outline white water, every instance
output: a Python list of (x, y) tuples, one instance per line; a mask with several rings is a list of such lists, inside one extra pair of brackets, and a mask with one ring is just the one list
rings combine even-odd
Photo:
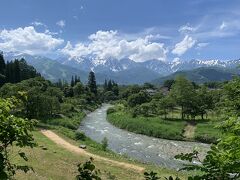
[(182, 162), (178, 160), (174, 159), (174, 156), (181, 153), (185, 153), (192, 152), (193, 149), (196, 149), (204, 155), (209, 148), (209, 145), (201, 143), (192, 142), (176, 141), (150, 137), (142, 135), (129, 132), (118, 128), (110, 124), (106, 119), (106, 110), (112, 105), (104, 104), (102, 107), (91, 113), (86, 116), (81, 125), (79, 129), (85, 133), (85, 135), (98, 142), (101, 142), (104, 137), (107, 137), (109, 145), (108, 148), (115, 152), (120, 154), (124, 154), (132, 158), (143, 162), (150, 163), (170, 168), (178, 168), (181, 166)]

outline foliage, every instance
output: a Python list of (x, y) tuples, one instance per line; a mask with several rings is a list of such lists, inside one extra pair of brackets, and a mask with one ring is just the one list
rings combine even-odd
[(235, 77), (235, 78), (224, 86), (224, 92), (223, 90), (224, 95), (222, 97), (221, 102), (222, 102), (221, 106), (223, 110), (224, 114), (232, 116), (240, 116), (240, 79), (239, 77)]
[(157, 180), (161, 178), (156, 175), (158, 174), (152, 171), (150, 173), (146, 172), (144, 172), (144, 176), (146, 180)]
[(174, 99), (175, 99), (176, 103), (181, 107), (182, 113), (182, 119), (184, 119), (188, 108), (193, 106), (194, 104), (193, 105), (194, 100), (192, 99), (196, 96), (195, 93), (194, 88), (191, 82), (188, 81), (188, 80), (181, 76), (180, 76), (176, 78), (175, 83), (174, 83), (170, 92), (170, 96)]
[[(19, 110), (15, 108), (17, 108), (21, 102), (15, 98), (7, 99), (0, 99), (0, 179), (6, 179), (10, 178), (16, 174), (16, 170), (21, 170), (25, 172), (26, 172), (31, 169), (30, 167), (26, 166), (24, 166), (16, 165), (10, 162), (9, 155), (10, 154), (9, 147), (10, 147), (14, 145), (21, 147), (29, 146), (30, 147), (34, 147), (35, 145), (33, 137), (30, 131), (32, 131), (36, 122), (31, 120), (20, 118), (13, 115), (10, 113)], [(18, 154), (20, 157), (26, 161), (28, 160), (24, 152), (20, 151), (19, 150)]]
[(76, 140), (80, 140), (85, 141), (86, 139), (86, 137), (84, 133), (79, 131), (76, 131), (75, 134), (75, 138)]
[(112, 107), (107, 110), (107, 114), (110, 114), (116, 112), (115, 108)]
[(73, 88), (74, 97), (75, 96), (81, 96), (84, 92), (85, 90), (83, 84), (79, 82), (77, 82)]
[(59, 112), (60, 108), (60, 103), (62, 102), (62, 98), (63, 94), (59, 89), (55, 87), (48, 81), (41, 77), (36, 77), (38, 78), (28, 79), (16, 84), (10, 84), (8, 83), (3, 86), (0, 90), (0, 95), (5, 98), (7, 98), (13, 96), (19, 97), (19, 92), (26, 92), (26, 94), (27, 98), (23, 100), (24, 110), (23, 115), (29, 118), (34, 118), (38, 119), (41, 118), (50, 117)]
[(130, 107), (134, 107), (138, 105), (140, 105), (144, 103), (149, 102), (150, 98), (148, 94), (144, 91), (142, 91), (136, 94), (134, 94), (128, 97), (128, 104)]
[(35, 68), (27, 64), (25, 60), (23, 58), (19, 60), (17, 59), (16, 59), (13, 61), (12, 61), (5, 63), (5, 61), (2, 53), (0, 53), (0, 76), (1, 74), (0, 81), (0, 86), (1, 86), (6, 83), (17, 83), (23, 80), (40, 76), (39, 72), (38, 74)]
[(51, 125), (60, 126), (68, 128), (73, 130), (77, 130), (81, 121), (85, 115), (83, 112), (79, 112), (81, 113), (75, 113), (75, 115), (73, 117), (69, 118), (70, 117), (54, 118), (50, 118), (43, 121), (45, 123)]
[[(162, 178), (158, 177), (156, 172), (151, 171), (150, 173), (146, 172), (144, 172), (144, 174), (145, 180), (157, 180)], [(174, 178), (171, 176), (167, 177), (164, 177), (165, 180), (179, 180), (181, 179), (177, 177), (175, 178)]]
[(105, 136), (102, 141), (102, 148), (105, 152), (108, 146), (108, 140)]
[(91, 93), (93, 93), (96, 97), (97, 93), (97, 88), (95, 75), (93, 71), (92, 70), (89, 74), (88, 81), (88, 87)]
[(186, 160), (190, 162), (194, 160), (200, 161), (201, 163), (200, 165), (192, 164), (188, 164), (181, 170), (189, 170), (187, 171), (196, 170), (200, 170), (203, 174), (188, 178), (191, 179), (236, 179), (240, 178), (240, 124), (239, 119), (235, 118), (231, 118), (218, 127), (224, 131), (224, 135), (220, 141), (216, 145), (212, 145), (210, 150), (203, 161), (200, 160), (198, 156), (198, 152), (194, 151), (193, 153), (183, 154), (178, 155), (175, 157), (182, 160)]
[(91, 157), (89, 161), (87, 161), (83, 164), (80, 163), (78, 166), (78, 170), (79, 174), (76, 177), (77, 180), (101, 180), (100, 175), (99, 177), (100, 171), (101, 170), (96, 170), (96, 168), (94, 164), (93, 163), (93, 158)]
[(175, 80), (173, 79), (168, 80), (164, 81), (163, 86), (164, 87), (168, 88), (168, 90), (170, 90), (172, 86), (175, 82)]

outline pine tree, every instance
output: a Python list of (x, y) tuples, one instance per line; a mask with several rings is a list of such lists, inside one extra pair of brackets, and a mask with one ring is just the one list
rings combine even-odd
[(78, 79), (77, 74), (76, 76), (75, 74), (74, 85), (76, 85), (78, 81)]
[(104, 88), (103, 86), (105, 93), (107, 90), (107, 86), (108, 88), (107, 81), (105, 78), (104, 86)]
[(11, 74), (10, 69), (10, 64), (8, 61), (6, 65), (6, 71), (5, 69), (6, 73), (5, 71), (6, 78), (6, 82), (10, 82), (10, 72)]
[(119, 89), (118, 84), (113, 81), (113, 88), (112, 89), (113, 93), (117, 96), (119, 95)]
[(72, 75), (71, 83), (71, 87), (73, 87), (75, 84), (75, 82), (73, 77)]
[(112, 91), (113, 85), (111, 80), (108, 81), (107, 89), (108, 91)]
[(97, 88), (95, 75), (93, 71), (92, 70), (89, 74), (88, 81), (88, 87), (91, 93), (94, 93), (92, 94), (97, 95)]
[(5, 74), (5, 70), (6, 66), (4, 58), (2, 52), (0, 52), (0, 74), (4, 75)]
[(0, 53), (0, 87), (5, 83), (6, 79), (5, 74), (5, 70), (6, 66), (4, 58), (2, 53)]
[(17, 83), (21, 81), (21, 72), (19, 64), (19, 61), (17, 60), (15, 60), (13, 64), (15, 74), (14, 72), (14, 83)]

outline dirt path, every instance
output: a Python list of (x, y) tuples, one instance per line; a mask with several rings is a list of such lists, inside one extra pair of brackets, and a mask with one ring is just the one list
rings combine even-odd
[(196, 125), (192, 123), (188, 123), (184, 130), (184, 132), (183, 136), (188, 139), (193, 139), (194, 137), (196, 126)]
[(145, 168), (131, 164), (123, 162), (121, 162), (113, 160), (97, 155), (90, 153), (76, 146), (71, 144), (63, 139), (53, 132), (49, 130), (41, 130), (42, 133), (51, 140), (55, 142), (57, 144), (68, 150), (73, 152), (76, 153), (84, 155), (91, 157), (92, 157), (97, 160), (101, 160), (109, 163), (123, 168), (130, 169), (140, 172), (142, 172), (146, 169)]

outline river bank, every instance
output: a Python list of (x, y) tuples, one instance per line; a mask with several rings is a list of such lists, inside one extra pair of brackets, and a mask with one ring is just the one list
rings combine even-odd
[(195, 142), (189, 142), (168, 140), (150, 137), (125, 131), (114, 126), (109, 123), (106, 118), (107, 117), (106, 112), (111, 105), (105, 104), (102, 107), (91, 113), (86, 116), (83, 120), (79, 129), (84, 132), (86, 136), (87, 136), (95, 141), (100, 143), (105, 136), (108, 139), (109, 149), (119, 154), (126, 155), (131, 158), (147, 163), (151, 163), (157, 165), (169, 168), (174, 168), (176, 169), (182, 166), (182, 162), (175, 159), (174, 160), (174, 156), (180, 153), (186, 153), (190, 152), (194, 149), (198, 149), (198, 150), (203, 157), (209, 148), (208, 144), (199, 143)]

